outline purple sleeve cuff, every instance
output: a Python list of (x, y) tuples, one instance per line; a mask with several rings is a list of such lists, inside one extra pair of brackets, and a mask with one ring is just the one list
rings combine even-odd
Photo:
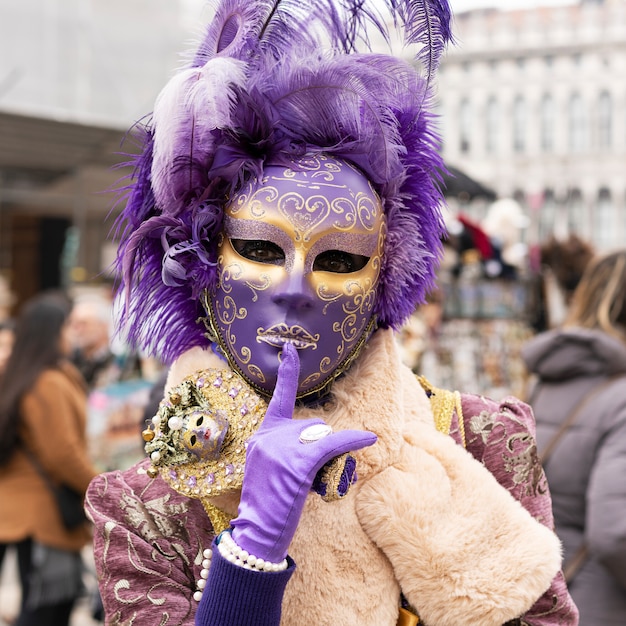
[(284, 590), (295, 569), (295, 562), (288, 556), (288, 568), (280, 572), (261, 572), (245, 569), (224, 559), (214, 545), (212, 561), (208, 578), (196, 615), (195, 626), (279, 626)]

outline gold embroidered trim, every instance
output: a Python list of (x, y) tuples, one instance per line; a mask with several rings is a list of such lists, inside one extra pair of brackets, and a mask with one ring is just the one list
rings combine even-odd
[(246, 443), (260, 425), (265, 415), (267, 404), (242, 380), (230, 370), (208, 369), (196, 372), (170, 391), (161, 403), (151, 429), (144, 431), (145, 449), (153, 463), (147, 472), (151, 476), (159, 475), (178, 493), (201, 501), (215, 529), (229, 526), (230, 518), (208, 500), (213, 497), (241, 489), (245, 465)]
[(462, 408), (461, 396), (458, 391), (451, 391), (435, 387), (425, 378), (418, 374), (416, 378), (428, 396), (431, 404), (436, 429), (444, 434), (450, 434), (453, 416), (456, 409), (457, 414), (460, 434), (463, 447), (466, 447), (464, 423)]
[(461, 395), (459, 391), (454, 391), (455, 401), (455, 406), (458, 418), (458, 425), (462, 443), (463, 447), (466, 448), (466, 440), (464, 422), (464, 418), (462, 406), (462, 402)]
[(201, 502), (208, 516), (215, 534), (218, 535), (225, 530), (229, 528), (232, 520), (231, 516), (216, 506), (207, 498), (201, 498)]

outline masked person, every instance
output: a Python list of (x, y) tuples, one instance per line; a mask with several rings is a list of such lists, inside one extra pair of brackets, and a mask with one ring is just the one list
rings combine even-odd
[(341, 624), (395, 625), (400, 618), (435, 626), (578, 623), (560, 571), (560, 545), (553, 532), (549, 491), (536, 455), (533, 418), (528, 406), (511, 397), (501, 402), (436, 389), (402, 365), (393, 335), (433, 285), (443, 231), (437, 173), (442, 167), (428, 106), (436, 63), (450, 33), (450, 10), (446, 2), (389, 3), (421, 67), (389, 55), (354, 52), (368, 25), (389, 36), (385, 22), (368, 3), (222, 1), (192, 61), (162, 90), (144, 134), (144, 149), (122, 219), (125, 224), (119, 257), (125, 295), (124, 328), (130, 340), (171, 363), (164, 399), (144, 435), (149, 458), (126, 471), (104, 474), (91, 483), (86, 505), (95, 525), (95, 556), (108, 624), (214, 625)]

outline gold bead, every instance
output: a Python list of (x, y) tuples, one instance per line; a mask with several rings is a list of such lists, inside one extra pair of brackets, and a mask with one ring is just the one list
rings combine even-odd
[(149, 442), (153, 440), (155, 436), (154, 430), (148, 428), (142, 431), (142, 437), (144, 441)]
[(180, 394), (178, 393), (171, 393), (169, 397), (170, 401), (173, 405), (178, 405), (180, 404), (182, 399)]
[(150, 466), (147, 470), (147, 474), (150, 478), (154, 478), (158, 475), (158, 471), (156, 467), (152, 466)]

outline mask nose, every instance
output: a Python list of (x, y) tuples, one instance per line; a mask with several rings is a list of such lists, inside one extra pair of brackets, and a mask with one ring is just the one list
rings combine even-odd
[(272, 297), (272, 301), (278, 306), (285, 308), (286, 310), (299, 311), (311, 310), (314, 305), (314, 299), (309, 286), (303, 273), (299, 272), (292, 272), (280, 286)]

